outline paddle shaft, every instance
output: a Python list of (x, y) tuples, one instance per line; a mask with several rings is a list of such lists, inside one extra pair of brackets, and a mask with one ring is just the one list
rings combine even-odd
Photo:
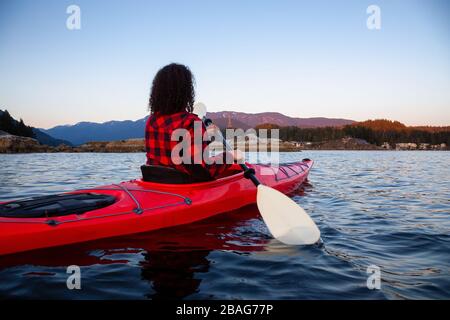
[[(254, 185), (257, 186), (261, 184), (260, 182), (255, 175), (255, 171), (247, 166), (245, 163), (239, 163), (240, 167), (244, 170), (244, 176), (253, 182)], [(222, 140), (223, 145), (227, 151), (232, 152), (234, 151), (223, 136), (220, 130), (219, 129), (219, 134)], [(206, 127), (207, 127), (212, 124), (212, 120), (210, 119), (204, 118), (203, 121)]]

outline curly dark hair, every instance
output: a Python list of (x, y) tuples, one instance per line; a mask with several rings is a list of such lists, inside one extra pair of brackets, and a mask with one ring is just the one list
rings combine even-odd
[(171, 114), (183, 111), (192, 112), (195, 98), (195, 92), (194, 88), (195, 80), (189, 68), (184, 65), (173, 63), (160, 69), (155, 76), (153, 80), (149, 102), (149, 109), (152, 114), (156, 113), (163, 114)]

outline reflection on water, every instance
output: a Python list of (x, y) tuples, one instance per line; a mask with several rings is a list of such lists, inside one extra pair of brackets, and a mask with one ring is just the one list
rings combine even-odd
[[(121, 298), (126, 299), (228, 299), (365, 299), (450, 298), (450, 198), (449, 154), (445, 152), (307, 152), (282, 154), (282, 160), (289, 161), (308, 157), (316, 160), (309, 182), (290, 195), (313, 217), (322, 232), (322, 243), (305, 247), (286, 246), (271, 238), (255, 207), (251, 206), (189, 225), (132, 236), (101, 240), (83, 244), (0, 257), (0, 297), (91, 299)], [(136, 177), (144, 156), (140, 154), (33, 154), (29, 155), (0, 155), (0, 200), (53, 193), (121, 181)], [(80, 265), (82, 274), (82, 290), (67, 290), (66, 266)], [(371, 263), (381, 267), (382, 290), (370, 290), (366, 288), (367, 268)]]

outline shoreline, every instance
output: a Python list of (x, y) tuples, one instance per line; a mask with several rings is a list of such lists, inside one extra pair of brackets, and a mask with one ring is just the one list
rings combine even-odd
[[(12, 135), (4, 135), (0, 137), (0, 154), (16, 154), (39, 153), (145, 153), (145, 142), (143, 138), (112, 141), (106, 141), (90, 142), (77, 146), (70, 146), (62, 144), (58, 146), (52, 146), (40, 144), (36, 139)], [(235, 149), (239, 149), (246, 152), (271, 152), (273, 143), (278, 143), (278, 148), (272, 152), (292, 152), (313, 151), (449, 151), (449, 148), (445, 145), (439, 148), (434, 148), (424, 149), (419, 147), (413, 148), (388, 148), (371, 144), (364, 140), (347, 137), (342, 139), (311, 143), (302, 143), (294, 141), (278, 141), (267, 143), (265, 141), (262, 149), (259, 141), (254, 144), (244, 143), (235, 145)], [(223, 151), (222, 144), (213, 145), (212, 143), (210, 151)]]
[[(319, 152), (335, 151), (350, 152), (407, 152), (446, 152), (450, 151), (449, 149), (441, 150), (397, 150), (393, 149), (389, 150), (385, 149), (330, 149), (302, 149), (300, 150), (280, 150), (275, 152), (282, 153), (296, 153), (312, 151)], [(108, 154), (115, 154), (136, 153), (140, 153), (145, 154), (145, 151), (28, 151), (24, 152), (0, 152), (0, 155), (15, 155), (20, 154), (24, 155), (29, 154), (63, 154), (61, 153), (70, 154)], [(257, 151), (245, 151), (248, 153), (259, 152)], [(269, 153), (272, 151), (268, 150), (263, 152)]]

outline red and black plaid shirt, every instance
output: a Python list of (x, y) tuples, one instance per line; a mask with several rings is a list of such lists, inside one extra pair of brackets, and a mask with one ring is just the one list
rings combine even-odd
[[(219, 176), (231, 166), (229, 164), (206, 164), (202, 156), (203, 152), (210, 142), (202, 140), (199, 144), (194, 142), (194, 123), (198, 121), (203, 136), (206, 130), (205, 126), (198, 116), (194, 114), (186, 112), (180, 112), (168, 115), (154, 114), (150, 115), (146, 123), (145, 134), (145, 140), (147, 160), (147, 165), (158, 165), (171, 167), (194, 176), (213, 179)], [(191, 154), (190, 163), (176, 164), (172, 161), (181, 159), (172, 159), (172, 150), (182, 140), (176, 141), (172, 141), (172, 133), (177, 129), (185, 129), (189, 132), (191, 140), (187, 145), (187, 151)], [(195, 163), (194, 159), (201, 159), (201, 163)], [(186, 140), (186, 137), (181, 138)]]

